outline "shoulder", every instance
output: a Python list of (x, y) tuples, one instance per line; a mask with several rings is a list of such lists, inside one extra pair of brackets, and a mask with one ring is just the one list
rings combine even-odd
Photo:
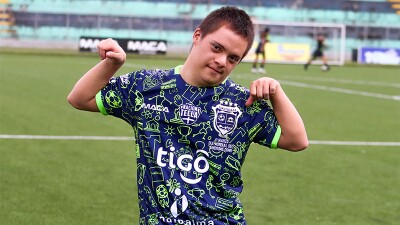
[(163, 84), (171, 80), (174, 76), (174, 69), (143, 69), (132, 73), (131, 78), (131, 79), (139, 89), (146, 91), (147, 90), (160, 88)]
[(148, 82), (159, 80), (164, 80), (165, 78), (174, 74), (174, 69), (143, 69), (141, 70), (135, 71), (130, 73), (126, 75), (121, 76), (121, 77), (125, 77), (131, 80), (137, 80), (135, 81), (145, 80)]
[(174, 73), (174, 69), (142, 69), (140, 70), (129, 73), (133, 76), (136, 77), (146, 76), (157, 77), (162, 77), (175, 74)]
[(235, 83), (232, 79), (228, 78), (225, 83), (226, 87), (226, 92), (228, 92), (232, 95), (239, 96), (247, 97), (251, 94), (250, 93), (249, 89), (239, 84)]

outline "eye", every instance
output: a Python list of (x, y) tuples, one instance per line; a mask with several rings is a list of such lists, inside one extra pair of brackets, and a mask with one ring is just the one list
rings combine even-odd
[(240, 61), (239, 57), (235, 56), (229, 56), (228, 59), (231, 63), (238, 63)]
[(213, 45), (212, 43), (212, 49), (217, 52), (221, 51), (222, 49), (220, 45), (214, 43)]

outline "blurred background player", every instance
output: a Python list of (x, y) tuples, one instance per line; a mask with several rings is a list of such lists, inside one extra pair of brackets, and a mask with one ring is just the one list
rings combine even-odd
[[(255, 54), (256, 52), (255, 60), (252, 67), (251, 72), (254, 73), (261, 72), (259, 73), (265, 74), (265, 64), (266, 58), (265, 49), (265, 45), (268, 41), (269, 43), (269, 28), (265, 28), (260, 34), (260, 38), (259, 43), (256, 49)], [(260, 65), (260, 66), (257, 71), (258, 58), (261, 54), (262, 57)]]
[(322, 59), (323, 65), (321, 68), (324, 70), (329, 70), (330, 68), (328, 64), (327, 63), (327, 59), (325, 55), (324, 56), (324, 51), (327, 47), (325, 43), (325, 38), (323, 35), (319, 35), (316, 40), (317, 41), (316, 46), (316, 47), (307, 63), (304, 65), (304, 69), (307, 70), (312, 61), (318, 58)]

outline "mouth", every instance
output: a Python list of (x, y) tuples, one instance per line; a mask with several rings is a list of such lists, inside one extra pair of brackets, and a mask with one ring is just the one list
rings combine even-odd
[(214, 68), (214, 67), (209, 66), (209, 67), (211, 70), (212, 71), (216, 73), (221, 74), (223, 73), (223, 70)]

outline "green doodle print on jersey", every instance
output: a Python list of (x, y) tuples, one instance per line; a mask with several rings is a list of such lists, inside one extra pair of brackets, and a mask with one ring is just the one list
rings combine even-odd
[(167, 225), (183, 224), (196, 225), (233, 225), (246, 224), (239, 196), (243, 188), (241, 169), (250, 145), (253, 142), (275, 149), (280, 136), (280, 128), (271, 107), (263, 100), (255, 102), (252, 106), (246, 108), (245, 103), (249, 96), (248, 90), (229, 79), (219, 86), (207, 88), (194, 87), (184, 82), (177, 68), (168, 70), (141, 70), (111, 79), (107, 86), (102, 89), (96, 97), (96, 103), (103, 114), (118, 117), (130, 124), (134, 130), (136, 143), (138, 196), (140, 209), (140, 224)]

